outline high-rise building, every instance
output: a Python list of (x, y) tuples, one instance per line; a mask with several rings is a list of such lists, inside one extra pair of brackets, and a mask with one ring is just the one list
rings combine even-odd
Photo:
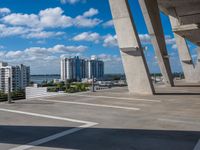
[(98, 79), (103, 78), (104, 74), (104, 62), (95, 58), (92, 57), (91, 59), (80, 59), (79, 57), (76, 57), (72, 58), (61, 58), (61, 80), (75, 80), (79, 81), (84, 78), (88, 78), (90, 79), (93, 77)]
[(4, 62), (0, 62), (0, 91), (7, 93), (9, 89), (8, 90), (9, 84), (9, 79), (10, 77), (11, 88), (10, 86), (12, 92), (13, 91), (23, 90), (29, 85), (30, 79), (30, 67), (28, 67), (22, 64), (18, 66), (11, 66)]

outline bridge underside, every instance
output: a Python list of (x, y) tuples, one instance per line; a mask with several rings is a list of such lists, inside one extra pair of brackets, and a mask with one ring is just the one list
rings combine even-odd
[[(168, 86), (174, 86), (174, 82), (173, 80), (172, 73), (169, 61), (169, 56), (167, 51), (167, 47), (165, 41), (165, 37), (161, 21), (160, 14), (159, 16), (160, 11), (164, 12), (169, 17), (172, 28), (177, 45), (179, 55), (185, 77), (185, 81), (199, 83), (200, 81), (200, 66), (199, 61), (194, 62), (190, 53), (189, 47), (186, 40), (188, 40), (200, 47), (200, 0), (138, 0), (140, 4), (142, 11), (147, 27), (157, 58), (160, 69), (163, 76), (165, 85)], [(118, 39), (119, 46), (121, 51), (123, 63), (125, 70), (130, 93), (139, 94), (154, 94), (154, 88), (151, 83), (149, 71), (147, 67), (147, 63), (144, 57), (143, 51), (135, 25), (131, 10), (130, 9), (128, 0), (109, 0), (114, 24), (116, 31)]]
[[(180, 35), (181, 36), (189, 40), (199, 46), (200, 46), (200, 5), (200, 1), (198, 0), (158, 0), (158, 4), (161, 11), (165, 13), (167, 15), (177, 18), (180, 24), (174, 27), (173, 26), (173, 31)], [(172, 13), (173, 10), (176, 13)]]

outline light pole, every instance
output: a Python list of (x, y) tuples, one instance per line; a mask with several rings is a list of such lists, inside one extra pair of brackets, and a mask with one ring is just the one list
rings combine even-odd
[(8, 77), (8, 103), (11, 104), (12, 103), (11, 94), (11, 77)]
[(92, 74), (92, 92), (95, 92), (95, 88), (94, 81), (94, 76)]

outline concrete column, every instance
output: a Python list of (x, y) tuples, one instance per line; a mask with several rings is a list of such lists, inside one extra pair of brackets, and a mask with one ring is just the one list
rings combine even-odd
[(142, 11), (147, 27), (149, 34), (150, 34), (152, 43), (158, 60), (158, 63), (160, 67), (160, 69), (165, 81), (165, 84), (169, 86), (174, 86), (173, 78), (170, 66), (169, 57), (167, 51), (165, 39), (161, 22), (159, 10), (157, 2), (157, 0), (139, 0), (139, 1)]
[(138, 34), (136, 30), (134, 22), (130, 12), (129, 6), (127, 0), (109, 0), (114, 24), (116, 31), (118, 42), (121, 52), (122, 60), (127, 80), (129, 92), (135, 94), (150, 94), (150, 95), (154, 93), (154, 88), (151, 81), (149, 72), (144, 55), (138, 35)]
[[(198, 62), (196, 66), (195, 67), (194, 61), (193, 63), (189, 48), (185, 39), (181, 36), (174, 32), (174, 36), (176, 40), (177, 47), (183, 71), (185, 77), (185, 81), (188, 82), (192, 83), (196, 83), (200, 81), (200, 66)], [(171, 9), (170, 12), (171, 15), (169, 17), (172, 28), (178, 28), (176, 27), (180, 26), (179, 20), (176, 17), (176, 13), (174, 9)]]

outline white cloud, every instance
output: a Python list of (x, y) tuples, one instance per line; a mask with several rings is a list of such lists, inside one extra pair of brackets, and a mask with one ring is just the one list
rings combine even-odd
[(43, 10), (40, 11), (39, 14), (27, 14), (15, 13), (7, 15), (2, 18), (3, 22), (4, 22), (11, 25), (25, 26), (35, 28), (49, 28), (64, 27), (68, 27), (72, 26), (72, 18), (68, 16), (63, 15), (64, 11), (59, 7), (55, 7), (57, 8), (50, 8)]
[(111, 47), (119, 45), (118, 44), (117, 40), (117, 36), (115, 34), (114, 36), (110, 34), (109, 34), (105, 36), (104, 37), (103, 46), (106, 47)]
[(74, 20), (74, 25), (78, 27), (94, 27), (101, 23), (102, 21), (100, 19), (96, 18), (92, 19), (93, 18), (87, 18), (83, 16), (77, 16)]
[(110, 20), (106, 22), (101, 25), (105, 28), (112, 27), (115, 26), (113, 24), (113, 20)]
[(100, 33), (92, 32), (94, 33), (88, 32), (84, 32), (80, 34), (75, 36), (74, 38), (73, 36), (73, 40), (76, 41), (91, 41), (97, 43), (98, 43), (101, 38), (102, 37), (98, 34)]
[(0, 14), (4, 14), (3, 15), (11, 13), (11, 10), (8, 8), (0, 8)]
[(81, 33), (73, 37), (73, 40), (76, 41), (84, 41), (93, 42), (97, 44), (97, 43), (102, 42), (104, 47), (111, 47), (118, 46), (117, 40), (117, 36), (115, 35), (108, 34), (104, 36), (102, 36), (98, 33), (94, 32), (84, 32), (82, 33)]
[(105, 63), (105, 72), (108, 73), (123, 73), (124, 71), (121, 58), (119, 55), (116, 55), (104, 54), (105, 53), (97, 55), (97, 59), (98, 58), (104, 61)]
[(28, 33), (28, 29), (26, 29), (23, 27), (7, 27), (6, 25), (2, 24), (0, 24), (0, 37), (14, 36), (19, 35), (25, 34)]
[(121, 57), (120, 57), (116, 55), (111, 55), (103, 53), (103, 54), (96, 55), (98, 56), (96, 57), (106, 62), (121, 62)]
[(93, 17), (95, 14), (96, 16), (99, 12), (97, 9), (91, 8), (89, 10), (83, 13), (83, 15), (79, 15), (75, 18), (74, 19), (74, 25), (78, 27), (92, 27), (96, 26), (102, 22), (103, 21), (97, 18), (90, 18)]
[(84, 15), (78, 15), (77, 17), (73, 18), (69, 16), (64, 15), (64, 11), (59, 7), (55, 7), (57, 8), (48, 8), (39, 12), (39, 14), (29, 14), (15, 13), (7, 15), (2, 18), (2, 21), (7, 24), (18, 26), (25, 26), (33, 28), (65, 28), (73, 26), (84, 27), (93, 27), (97, 25), (102, 22), (100, 19), (96, 18), (90, 18), (98, 14), (98, 10), (93, 8), (91, 8), (87, 11), (82, 14)]
[(44, 39), (53, 37), (60, 36), (66, 34), (63, 32), (53, 32), (41, 31), (39, 32), (32, 32), (28, 34), (24, 35), (22, 35), (26, 38), (30, 39), (31, 38), (40, 39)]
[(74, 4), (80, 1), (78, 0), (61, 0), (59, 1), (63, 4), (69, 3), (70, 4)]
[(31, 47), (23, 50), (13, 51), (0, 51), (0, 60), (15, 64), (19, 64), (21, 63), (32, 66), (31, 67), (31, 70), (35, 73), (55, 73), (57, 70), (57, 74), (58, 72), (60, 67), (59, 65), (60, 59), (60, 55), (64, 55), (73, 56), (82, 55), (82, 54), (86, 49), (87, 51), (87, 47), (85, 46), (79, 45), (81, 46), (70, 46), (60, 45), (56, 45), (54, 46), (49, 48), (43, 47)]
[(151, 36), (150, 38), (149, 34), (139, 34), (139, 37), (141, 41), (141, 43), (146, 44), (150, 44), (151, 42)]
[[(151, 38), (149, 34), (139, 34), (139, 38), (140, 38), (142, 44), (151, 44)], [(165, 41), (167, 45), (172, 45), (176, 44), (175, 38), (173, 38), (169, 35), (166, 35), (165, 37)]]
[(1, 51), (0, 55), (0, 59), (5, 59), (9, 61), (10, 60), (15, 60), (17, 59), (22, 61), (25, 60), (31, 60), (44, 59), (45, 57), (54, 56), (57, 54), (68, 53), (81, 53), (88, 49), (88, 47), (86, 46), (81, 45), (79, 46), (70, 46), (60, 45), (56, 45), (54, 46), (49, 48), (41, 47), (31, 47), (24, 50), (19, 51)]
[(79, 2), (80, 2), (84, 3), (88, 1), (86, 0), (61, 0), (59, 1), (63, 4), (75, 4)]
[(23, 54), (23, 52), (21, 51), (10, 51), (6, 53), (5, 56), (6, 58), (10, 58), (10, 59), (14, 58), (18, 58), (22, 56)]
[(86, 46), (81, 45), (79, 46), (69, 46), (61, 45), (57, 45), (52, 48), (49, 48), (48, 51), (53, 52), (61, 53), (68, 52), (83, 52), (89, 48)]
[(10, 27), (3, 24), (0, 24), (0, 37), (17, 36), (18, 36), (29, 39), (31, 38), (40, 39), (44, 39), (54, 37), (60, 36), (66, 34), (63, 32), (58, 32), (48, 31), (44, 31), (36, 29), (29, 28), (18, 26)]
[(165, 37), (166, 43), (167, 44), (171, 45), (176, 44), (176, 41), (174, 37), (173, 39), (170, 35), (166, 35)]
[(55, 7), (57, 8), (48, 8), (44, 10), (42, 10), (37, 14), (32, 14), (12, 13), (8, 14), (2, 17), (0, 21), (0, 37), (15, 36), (19, 36), (25, 38), (33, 38), (42, 39), (51, 38), (64, 35), (64, 33), (60, 31), (51, 31), (49, 30), (56, 29), (54, 28), (63, 30), (63, 28), (67, 28), (72, 26), (81, 27), (92, 27), (96, 26), (102, 22), (100, 19), (96, 18), (92, 18), (93, 16), (98, 14), (98, 10), (93, 8), (91, 8), (87, 11), (82, 14), (84, 15), (78, 15), (78, 16), (74, 18), (65, 15), (63, 10), (59, 7)]
[(41, 10), (39, 14), (40, 17), (40, 21), (41, 27), (49, 27), (53, 28), (60, 27), (69, 27), (73, 25), (72, 22), (72, 18), (68, 16), (62, 14), (65, 12), (59, 7), (55, 7), (57, 8), (50, 8), (43, 10)]
[(177, 49), (177, 44), (173, 44), (172, 47), (172, 49)]
[(91, 7), (88, 11), (84, 12), (83, 16), (86, 17), (91, 17), (98, 14), (100, 12), (96, 9), (92, 8)]

